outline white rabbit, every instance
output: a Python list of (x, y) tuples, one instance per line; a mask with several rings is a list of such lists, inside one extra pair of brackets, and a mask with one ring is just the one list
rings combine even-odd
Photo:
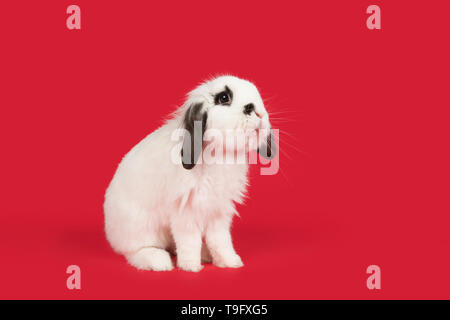
[[(258, 148), (258, 152), (271, 160), (276, 152), (275, 143), (270, 130), (269, 117), (257, 88), (250, 82), (231, 76), (222, 76), (204, 83), (188, 94), (186, 102), (165, 124), (138, 143), (122, 160), (106, 192), (104, 205), (106, 237), (115, 251), (124, 255), (129, 263), (139, 269), (160, 271), (174, 269), (169, 252), (177, 255), (177, 265), (180, 269), (197, 272), (202, 269), (201, 261), (211, 261), (219, 267), (243, 267), (242, 260), (233, 248), (230, 229), (233, 216), (236, 212), (234, 202), (241, 203), (246, 190), (248, 162), (240, 163), (207, 163), (202, 160), (202, 151), (209, 145), (214, 145), (214, 136), (208, 142), (206, 138), (209, 129), (215, 129), (217, 133), (239, 129), (256, 132), (264, 132), (264, 138)], [(235, 152), (238, 147), (227, 145), (222, 149), (224, 153)], [(181, 128), (186, 133), (177, 141), (173, 134)], [(199, 122), (201, 130), (197, 130)]]

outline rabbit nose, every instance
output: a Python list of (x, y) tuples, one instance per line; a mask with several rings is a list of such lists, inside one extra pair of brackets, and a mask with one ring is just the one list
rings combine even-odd
[(248, 115), (252, 114), (250, 113), (255, 110), (254, 104), (252, 103), (250, 103), (244, 106), (244, 114)]

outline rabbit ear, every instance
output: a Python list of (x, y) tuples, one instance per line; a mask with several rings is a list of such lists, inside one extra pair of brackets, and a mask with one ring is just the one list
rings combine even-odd
[(275, 156), (277, 151), (277, 147), (276, 144), (272, 130), (270, 130), (270, 134), (267, 136), (266, 141), (263, 142), (258, 148), (258, 153), (265, 158), (269, 160), (272, 160)]
[(206, 112), (202, 112), (203, 103), (199, 102), (191, 105), (187, 110), (185, 114), (184, 121), (184, 127), (186, 131), (183, 142), (183, 146), (181, 152), (182, 164), (184, 168), (190, 170), (195, 166), (202, 151), (203, 137), (206, 128), (207, 114)]

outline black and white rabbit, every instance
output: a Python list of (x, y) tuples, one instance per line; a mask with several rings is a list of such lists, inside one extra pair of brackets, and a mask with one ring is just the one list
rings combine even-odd
[[(177, 255), (177, 265), (180, 269), (197, 272), (202, 269), (201, 261), (212, 261), (216, 266), (237, 268), (243, 266), (242, 260), (233, 248), (230, 230), (233, 215), (237, 214), (234, 203), (241, 203), (246, 190), (248, 163), (221, 163), (202, 161), (205, 148), (214, 144), (216, 134), (208, 138), (208, 131), (229, 135), (232, 131), (258, 132), (264, 136), (254, 145), (265, 158), (272, 158), (276, 152), (275, 142), (271, 133), (269, 117), (257, 88), (250, 82), (231, 76), (221, 76), (202, 84), (188, 94), (186, 102), (164, 125), (150, 134), (136, 145), (122, 160), (106, 192), (104, 206), (106, 237), (115, 251), (125, 256), (129, 263), (139, 269), (161, 271), (174, 269), (169, 252)], [(224, 145), (222, 150), (216, 150), (212, 152), (235, 153), (238, 145)], [(179, 140), (173, 138), (181, 127), (184, 133)]]

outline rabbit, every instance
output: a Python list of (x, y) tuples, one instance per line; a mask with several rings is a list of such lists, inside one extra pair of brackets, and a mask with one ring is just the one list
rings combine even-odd
[[(233, 246), (230, 231), (233, 216), (238, 215), (234, 203), (242, 204), (247, 188), (248, 161), (241, 163), (207, 163), (202, 160), (202, 152), (209, 146), (214, 145), (214, 138), (206, 139), (209, 128), (219, 133), (239, 129), (263, 134), (263, 138), (252, 147), (267, 159), (273, 159), (276, 149), (268, 114), (258, 90), (251, 82), (232, 76), (219, 76), (201, 84), (187, 95), (185, 103), (159, 128), (144, 138), (123, 157), (106, 191), (104, 205), (105, 231), (107, 239), (114, 250), (125, 257), (129, 264), (141, 270), (166, 271), (174, 269), (171, 254), (176, 255), (178, 268), (186, 271), (197, 272), (203, 268), (202, 262), (210, 262), (219, 267), (238, 268), (244, 265)], [(214, 152), (234, 152), (241, 147), (228, 144)], [(183, 133), (178, 140), (173, 137), (175, 132), (181, 129)]]

